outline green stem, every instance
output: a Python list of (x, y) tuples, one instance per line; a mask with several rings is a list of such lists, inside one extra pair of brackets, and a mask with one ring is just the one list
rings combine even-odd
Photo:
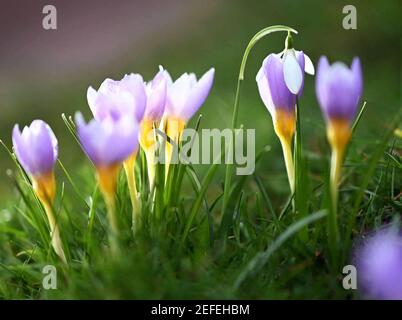
[(115, 255), (117, 254), (119, 249), (118, 246), (118, 229), (116, 213), (116, 209), (114, 196), (110, 195), (111, 194), (104, 193), (104, 197), (107, 209), (107, 214), (110, 226), (109, 238), (112, 254)]
[[(247, 46), (243, 55), (242, 61), (240, 67), (238, 79), (237, 84), (232, 121), (232, 141), (230, 141), (229, 148), (232, 148), (234, 141), (234, 129), (236, 128), (239, 109), (240, 95), (241, 84), (244, 79), (244, 73), (248, 57), (251, 50), (258, 41), (270, 33), (283, 31), (284, 32), (292, 32), (297, 34), (296, 30), (286, 26), (280, 25), (276, 25), (265, 28), (256, 33), (250, 41)], [(227, 163), (226, 167), (223, 199), (222, 202), (222, 221), (226, 220), (228, 201), (229, 203), (231, 184), (231, 179), (233, 171), (233, 164)], [(227, 231), (225, 227), (219, 231), (222, 238), (225, 238)], [(223, 222), (222, 226), (226, 226), (227, 224)]]
[(280, 140), (283, 152), (288, 178), (290, 187), (292, 194), (294, 194), (295, 190), (295, 171), (293, 159), (293, 156), (291, 148), (291, 142), (284, 138), (280, 138)]
[(150, 192), (152, 191), (155, 181), (155, 171), (156, 167), (155, 160), (155, 152), (154, 148), (150, 148), (145, 151), (146, 160), (147, 164), (147, 171), (149, 184), (149, 188)]
[(329, 241), (329, 245), (331, 252), (331, 256), (333, 261), (334, 269), (336, 263), (338, 254), (337, 252), (337, 248), (339, 241), (339, 230), (337, 213), (338, 203), (338, 187), (340, 179), (343, 159), (344, 155), (344, 149), (338, 148), (339, 149), (334, 148), (332, 151), (331, 158), (330, 185), (330, 190), (331, 206), (329, 212), (328, 229)]
[(66, 257), (62, 246), (62, 243), (58, 226), (56, 220), (54, 216), (53, 211), (51, 204), (47, 201), (42, 201), (49, 223), (50, 227), (51, 242), (54, 249), (56, 253), (64, 263), (67, 263)]
[(141, 204), (139, 200), (136, 184), (134, 171), (135, 167), (135, 161), (128, 161), (124, 163), (124, 167), (127, 179), (130, 197), (132, 205), (132, 229), (134, 233), (138, 229), (140, 217), (141, 208)]
[[(293, 208), (295, 213), (297, 212), (301, 217), (305, 217), (308, 213), (308, 190), (309, 186), (307, 176), (308, 169), (306, 164), (306, 160), (303, 153), (302, 140), (301, 117), (300, 105), (298, 97), (296, 95), (296, 105), (295, 109), (296, 119), (296, 127), (294, 145), (295, 179), (294, 199), (293, 204)], [(306, 226), (300, 231), (300, 236), (303, 241), (308, 241), (308, 227)]]

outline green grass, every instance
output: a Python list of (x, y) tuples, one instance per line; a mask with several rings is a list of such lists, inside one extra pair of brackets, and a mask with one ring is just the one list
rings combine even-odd
[[(21, 170), (10, 173), (11, 182), (19, 193), (14, 199), (15, 205), (2, 212), (1, 218), (9, 220), (0, 224), (0, 280), (0, 297), (5, 298), (249, 298), (340, 298), (355, 297), (356, 293), (342, 290), (340, 269), (330, 271), (325, 215), (322, 209), (325, 196), (325, 174), (318, 178), (308, 174), (313, 190), (303, 198), (309, 213), (304, 218), (294, 214), (287, 198), (278, 206), (272, 206), (271, 193), (260, 178), (258, 168), (254, 175), (243, 179), (235, 178), (228, 210), (230, 217), (224, 237), (218, 232), (221, 226), (222, 177), (215, 174), (216, 167), (212, 167), (204, 177), (199, 177), (196, 168), (179, 164), (172, 170), (174, 182), (170, 197), (158, 198), (158, 194), (170, 194), (159, 182), (156, 188), (158, 203), (153, 211), (145, 194), (142, 227), (134, 238), (131, 232), (131, 206), (124, 174), (120, 176), (117, 195), (118, 216), (121, 235), (119, 256), (112, 257), (108, 248), (107, 223), (104, 202), (98, 191), (91, 166), (86, 164), (80, 172), (68, 172), (59, 163), (58, 196), (55, 206), (69, 264), (65, 267), (50, 248), (47, 225), (42, 207), (35, 197), (28, 180)], [(365, 145), (353, 140), (344, 169), (344, 180), (341, 187), (339, 223), (345, 240), (340, 248), (346, 255), (337, 262), (341, 265), (348, 261), (351, 247), (347, 240), (349, 231), (357, 237), (391, 219), (401, 212), (402, 204), (399, 193), (401, 188), (401, 159), (397, 151), (401, 146), (393, 137), (387, 135), (385, 140)], [(58, 272), (58, 290), (42, 290), (42, 268), (48, 264), (56, 265)], [(327, 155), (309, 159), (311, 166), (327, 167)], [(214, 185), (214, 195), (206, 193)]]

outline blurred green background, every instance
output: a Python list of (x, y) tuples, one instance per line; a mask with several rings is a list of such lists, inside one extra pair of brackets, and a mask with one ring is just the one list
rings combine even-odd
[[(0, 11), (0, 138), (10, 147), (12, 126), (16, 123), (24, 126), (36, 118), (42, 118), (51, 125), (59, 139), (61, 159), (68, 168), (75, 168), (87, 160), (66, 129), (61, 118), (63, 112), (70, 115), (79, 110), (90, 116), (86, 100), (86, 91), (89, 85), (97, 88), (106, 76), (119, 80), (126, 72), (142, 73), (145, 79), (150, 79), (162, 64), (174, 78), (185, 72), (194, 72), (199, 76), (212, 66), (216, 68), (216, 79), (211, 95), (200, 111), (203, 115), (202, 128), (222, 128), (230, 126), (236, 82), (243, 52), (249, 40), (258, 30), (269, 25), (282, 24), (293, 27), (300, 32), (294, 39), (296, 49), (305, 51), (315, 63), (322, 54), (327, 55), (331, 61), (340, 60), (349, 64), (354, 56), (361, 57), (364, 74), (364, 98), (368, 103), (366, 112), (357, 133), (360, 141), (374, 139), (380, 136), (400, 106), (400, 93), (402, 2), (397, 0), (377, 1), (246, 1), (212, 0), (95, 1), (50, 1), (56, 6), (58, 15), (58, 30), (45, 31), (42, 27), (42, 9), (49, 1), (1, 0)], [(242, 91), (239, 119), (246, 128), (256, 128), (257, 151), (268, 144), (274, 149), (263, 158), (259, 168), (266, 181), (285, 180), (282, 158), (277, 140), (273, 135), (271, 118), (258, 96), (255, 77), (263, 59), (269, 53), (282, 51), (286, 34), (279, 33), (268, 37), (257, 44), (249, 59)], [(315, 96), (314, 79), (308, 75), (301, 103), (306, 148), (314, 152), (324, 140), (324, 125)], [(12, 186), (5, 171), (14, 165), (2, 149), (0, 155), (0, 200), (4, 206), (4, 199), (12, 193)], [(343, 6), (353, 4), (357, 9), (357, 30), (346, 30), (342, 28)]]

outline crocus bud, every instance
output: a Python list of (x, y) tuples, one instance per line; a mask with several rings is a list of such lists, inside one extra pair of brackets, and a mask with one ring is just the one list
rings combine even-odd
[[(133, 153), (138, 149), (138, 124), (127, 117), (123, 117), (117, 120), (110, 117), (106, 118), (102, 121), (92, 120), (87, 125), (79, 112), (76, 116), (76, 121), (79, 140), (84, 150), (97, 169), (101, 179), (100, 184), (104, 187), (106, 192), (114, 194), (115, 183), (107, 177), (108, 172), (111, 174), (112, 169), (118, 167)], [(102, 177), (102, 172), (106, 175)]]
[(167, 89), (168, 84), (171, 84), (171, 80), (169, 75), (166, 70), (165, 71), (161, 65), (159, 72), (155, 75), (153, 79), (146, 84), (146, 90), (147, 100), (145, 110), (144, 119), (149, 119), (155, 121), (160, 121), (163, 115), (165, 109)]
[[(122, 118), (127, 118), (124, 122), (132, 121), (130, 126), (136, 127), (143, 121), (147, 103), (147, 89), (141, 75), (133, 74), (125, 75), (122, 79), (118, 81), (107, 79), (102, 83), (98, 91), (95, 91), (91, 86), (88, 90), (87, 94), (88, 102), (96, 120), (101, 121), (107, 118), (118, 123)], [(135, 148), (133, 153), (128, 157), (124, 163), (124, 168), (126, 173), (129, 190), (133, 208), (133, 218), (140, 210), (140, 206), (134, 172), (136, 158), (138, 148)], [(156, 113), (163, 113), (163, 110), (157, 110), (159, 102), (155, 94), (151, 101), (152, 108), (148, 109), (147, 116)], [(135, 141), (132, 142), (133, 146), (138, 144), (138, 137), (136, 134)], [(104, 170), (98, 168), (98, 174)], [(150, 122), (145, 120), (144, 123)]]
[(402, 300), (402, 238), (397, 229), (389, 228), (379, 231), (368, 237), (361, 245), (357, 247), (355, 256), (359, 291), (366, 297), (374, 299)]
[(316, 93), (323, 114), (327, 124), (327, 137), (332, 149), (331, 168), (331, 195), (335, 212), (337, 203), (337, 189), (340, 178), (342, 164), (346, 146), (351, 136), (351, 126), (354, 119), (362, 92), (363, 83), (361, 66), (359, 58), (354, 58), (350, 69), (342, 62), (337, 62), (330, 66), (326, 57), (322, 56), (319, 60), (316, 81)]
[(167, 102), (165, 110), (165, 115), (167, 119), (177, 119), (186, 123), (198, 110), (205, 101), (208, 96), (213, 84), (215, 70), (211, 67), (198, 81), (194, 73), (186, 73), (181, 76), (173, 83), (168, 87)]
[(334, 148), (344, 148), (350, 138), (352, 122), (356, 114), (360, 98), (362, 94), (362, 88), (363, 84), (361, 64), (359, 58), (354, 58), (350, 69), (344, 64), (340, 62), (336, 62), (330, 66), (327, 58), (323, 56), (319, 59), (316, 82), (316, 93), (322, 112), (327, 123), (327, 133), (330, 144)]
[[(168, 87), (166, 104), (164, 116), (166, 123), (166, 133), (174, 142), (178, 143), (185, 126), (189, 120), (198, 110), (205, 101), (208, 96), (213, 84), (215, 68), (210, 68), (198, 81), (194, 73), (186, 73), (181, 76), (173, 83)], [(167, 143), (166, 150), (166, 164), (168, 169), (172, 153), (172, 146)], [(166, 169), (166, 174), (169, 172)]]
[(24, 169), (32, 178), (35, 191), (40, 199), (46, 199), (52, 201), (55, 195), (55, 182), (53, 170), (58, 156), (58, 145), (56, 137), (50, 127), (43, 120), (34, 120), (29, 127), (25, 127), (21, 133), (18, 125), (14, 126), (12, 138), (15, 152), (18, 160)]
[(140, 137), (139, 141), (141, 146), (145, 153), (147, 162), (148, 177), (150, 189), (153, 187), (155, 176), (155, 157), (157, 137), (154, 128), (159, 127), (165, 109), (167, 90), (167, 85), (171, 83), (171, 79), (168, 73), (160, 65), (160, 70), (150, 82), (146, 84), (147, 103), (145, 110), (145, 114), (140, 127)]
[(145, 86), (141, 75), (135, 74), (124, 75), (124, 78), (118, 81), (110, 79), (105, 79), (97, 91), (91, 87), (88, 88), (87, 95), (88, 104), (96, 120), (101, 121), (105, 118), (110, 117), (115, 120), (117, 120), (123, 116), (133, 115), (138, 123), (141, 121), (144, 115), (147, 97), (146, 96)]
[[(271, 115), (273, 120), (275, 131), (278, 137), (283, 137), (290, 140), (293, 135), (295, 128), (295, 119), (294, 115), (297, 95), (301, 95), (304, 83), (304, 78), (305, 62), (307, 60), (312, 61), (301, 51), (297, 51), (293, 50), (285, 50), (284, 55), (278, 54), (270, 54), (265, 58), (256, 78), (260, 96)], [(305, 71), (315, 72), (310, 68)], [(293, 93), (289, 87), (292, 87)]]
[(43, 120), (34, 120), (29, 127), (24, 127), (22, 134), (18, 125), (15, 124), (12, 135), (13, 147), (18, 161), (27, 173), (32, 178), (33, 188), (35, 193), (45, 208), (50, 227), (52, 244), (58, 256), (66, 263), (66, 258), (63, 249), (58, 227), (52, 209), (52, 205), (56, 192), (56, 186), (54, 172), (54, 166), (57, 160), (58, 154), (58, 142), (51, 128)]
[[(266, 57), (256, 77), (258, 87), (261, 98), (271, 115), (273, 121), (274, 129), (282, 145), (289, 181), (292, 191), (294, 191), (294, 169), (291, 148), (291, 143), (295, 130), (296, 123), (295, 118), (296, 97), (302, 93), (304, 82), (304, 71), (313, 73), (315, 69), (311, 69), (310, 64), (311, 60), (301, 51), (296, 51), (293, 49), (286, 49), (283, 54), (271, 54)], [(307, 69), (305, 61), (310, 61)]]

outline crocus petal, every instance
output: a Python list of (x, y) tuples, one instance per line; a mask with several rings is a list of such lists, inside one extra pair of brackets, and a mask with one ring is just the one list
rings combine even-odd
[(302, 70), (302, 82), (298, 95), (298, 97), (301, 97), (304, 87), (304, 74), (303, 70), (305, 69), (305, 53), (304, 55), (303, 51), (295, 51), (297, 61), (299, 65), (301, 70)]
[(179, 77), (172, 85), (168, 86), (168, 90), (165, 111), (165, 116), (168, 118), (176, 118), (188, 121), (205, 101), (211, 89), (214, 76), (214, 69), (212, 68), (202, 76), (198, 82), (194, 73), (188, 74), (186, 73)]
[(330, 66), (327, 57), (323, 56), (321, 56), (318, 63), (317, 70), (316, 83), (315, 81), (316, 87), (316, 94), (320, 105), (323, 106), (326, 98), (326, 92), (324, 84), (326, 80), (325, 79), (328, 72), (328, 70)]
[(90, 108), (93, 113), (96, 113), (95, 104), (98, 94), (98, 92), (91, 86), (90, 86), (87, 91), (87, 98), (88, 104)]
[(32, 122), (30, 128), (31, 132), (30, 139), (31, 152), (34, 157), (37, 168), (37, 173), (46, 173), (52, 171), (54, 165), (57, 158), (58, 151), (57, 147), (54, 143), (55, 140), (54, 135), (49, 126), (40, 120), (36, 120)]
[(124, 76), (120, 83), (121, 88), (126, 90), (132, 94), (134, 102), (134, 108), (137, 120), (137, 121), (141, 121), (143, 117), (145, 111), (147, 95), (146, 96), (146, 91), (143, 79), (141, 75), (132, 73)]
[(292, 94), (286, 84), (284, 78), (283, 64), (280, 56), (275, 54), (271, 54), (267, 57), (265, 66), (266, 70), (266, 74), (268, 79), (268, 83), (271, 95), (272, 101), (276, 108), (285, 109), (289, 111), (293, 111), (295, 106), (295, 95)]
[[(352, 62), (351, 69), (354, 76), (355, 90), (356, 90), (355, 95), (357, 99), (358, 100), (359, 100), (362, 94), (363, 86), (363, 80), (361, 63), (359, 58), (357, 57), (355, 57)], [(358, 103), (358, 102), (359, 101), (355, 102)]]
[(87, 95), (88, 103), (94, 116), (98, 121), (102, 121), (104, 118), (111, 117), (116, 120), (124, 116), (131, 116), (136, 118), (136, 121), (140, 121), (144, 115), (146, 103), (146, 98), (145, 85), (141, 76), (137, 74), (131, 74), (129, 75), (125, 75), (123, 79), (119, 81), (113, 80), (108, 78), (103, 81), (97, 92), (91, 87), (88, 88)]
[(293, 94), (298, 94), (302, 86), (303, 80), (303, 73), (301, 68), (295, 55), (294, 51), (290, 50), (286, 50), (284, 58), (283, 65), (284, 78), (286, 85)]
[(138, 149), (138, 124), (129, 117), (123, 117), (116, 121), (110, 117), (100, 121), (93, 120), (86, 124), (81, 114), (78, 113), (75, 118), (76, 120), (78, 136), (84, 150), (95, 166), (107, 166), (120, 163), (126, 159), (134, 152)]
[(308, 55), (304, 54), (305, 66), (304, 71), (309, 74), (312, 75), (316, 74), (315, 73), (315, 70), (314, 65)]
[(168, 93), (168, 103), (167, 110), (171, 116), (180, 116), (187, 100), (188, 95), (191, 89), (191, 83), (190, 76), (186, 73), (178, 78), (170, 87)]
[(170, 87), (173, 83), (172, 77), (171, 76), (167, 70), (163, 68), (164, 67), (160, 65), (159, 68), (160, 74), (161, 72), (164, 78), (165, 78), (167, 83), (167, 87)]
[(147, 96), (147, 103), (145, 111), (145, 115), (144, 117), (148, 120), (159, 121), (162, 117), (164, 112), (166, 101), (167, 88), (167, 84), (168, 80), (166, 74), (163, 69), (159, 71), (151, 82), (147, 84), (146, 88)]
[(194, 74), (193, 83), (193, 87), (190, 93), (187, 98), (185, 107), (182, 111), (182, 120), (188, 121), (198, 110), (207, 98), (211, 90), (213, 83), (215, 70), (216, 69), (212, 68), (204, 74), (197, 83)]
[(27, 172), (31, 173), (35, 171), (34, 166), (32, 162), (29, 150), (27, 147), (27, 143), (25, 143), (25, 140), (22, 135), (18, 124), (16, 124), (13, 129), (12, 134), (12, 139), (14, 151), (18, 160), (22, 166)]
[(262, 66), (258, 72), (256, 78), (258, 88), (260, 96), (263, 102), (267, 108), (270, 113), (272, 117), (274, 117), (275, 109), (272, 99), (267, 77), (266, 72), (265, 64), (267, 59), (265, 59)]

